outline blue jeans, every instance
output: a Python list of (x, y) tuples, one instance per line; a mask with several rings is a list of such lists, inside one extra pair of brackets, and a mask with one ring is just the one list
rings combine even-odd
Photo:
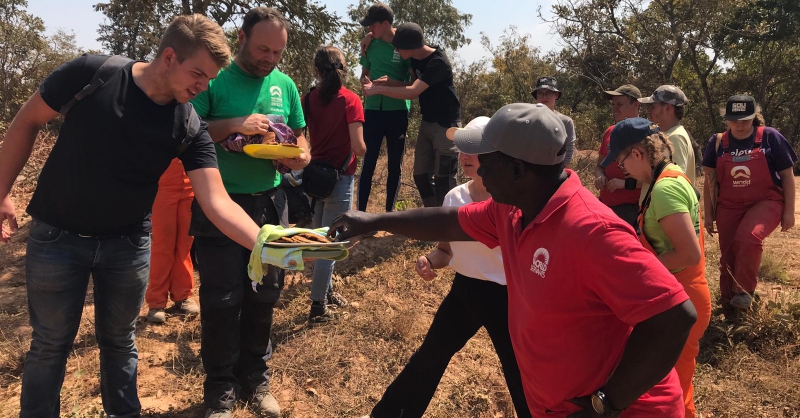
[(107, 238), (88, 237), (56, 228), (34, 219), (31, 223), (27, 246), (26, 280), (32, 340), (23, 369), (20, 417), (60, 417), (60, 393), (64, 378), (67, 359), (78, 331), (90, 276), (94, 282), (95, 332), (100, 352), (100, 386), (104, 410), (109, 417), (138, 417), (141, 410), (136, 385), (138, 354), (135, 344), (135, 325), (144, 297), (148, 282), (151, 239), (148, 231)]
[[(325, 199), (317, 200), (314, 209), (314, 215), (313, 224), (315, 228), (330, 226), (334, 219), (340, 215), (351, 209), (354, 184), (354, 175), (344, 175), (335, 185), (331, 195)], [(315, 260), (314, 270), (311, 287), (311, 293), (310, 297), (312, 301), (321, 302), (325, 301), (328, 290), (331, 288), (331, 281), (335, 262), (330, 260)]]

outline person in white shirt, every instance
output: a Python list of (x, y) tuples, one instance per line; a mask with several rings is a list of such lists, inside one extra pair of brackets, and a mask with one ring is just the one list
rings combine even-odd
[[(497, 352), (515, 409), (519, 418), (531, 417), (523, 391), (520, 373), (512, 346), (508, 328), (508, 307), (506, 281), (500, 247), (490, 249), (483, 244), (472, 241), (468, 242), (439, 242), (436, 248), (428, 254), (418, 258), (415, 268), (417, 274), (425, 280), (433, 280), (438, 274), (434, 271), (450, 265), (456, 272), (451, 290), (445, 297), (435, 315), (429, 330), (420, 348), (413, 354), (408, 363), (387, 389), (368, 417), (377, 418), (413, 418), (422, 416), (431, 400), (450, 360), (477, 332), (481, 327), (485, 327)], [(445, 196), (443, 206), (459, 207), (475, 202), (487, 200), (490, 196), (477, 173), (479, 166), (477, 155), (461, 153), (458, 158), (464, 172), (471, 180), (450, 190)], [(465, 128), (482, 128), (488, 121), (489, 117), (478, 117), (470, 122)]]

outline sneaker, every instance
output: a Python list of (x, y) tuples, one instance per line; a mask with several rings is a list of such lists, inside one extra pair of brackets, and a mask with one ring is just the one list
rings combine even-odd
[(209, 408), (206, 412), (204, 418), (232, 418), (232, 410), (223, 408), (219, 409), (215, 409)]
[(192, 298), (188, 298), (181, 301), (175, 302), (174, 308), (176, 311), (184, 314), (195, 315), (200, 313), (200, 308), (196, 301)]
[(257, 389), (250, 400), (249, 406), (254, 413), (262, 417), (271, 418), (280, 418), (280, 407), (277, 401), (271, 393), (266, 389)]
[(337, 320), (339, 316), (332, 309), (328, 308), (326, 304), (321, 302), (312, 302), (310, 310), (309, 318), (309, 322), (311, 325), (318, 324), (322, 324), (330, 322)]
[(340, 308), (343, 308), (349, 305), (348, 301), (339, 293), (329, 289), (329, 290), (326, 296), (326, 303), (329, 305), (333, 305)]
[(730, 305), (736, 308), (741, 309), (749, 309), (751, 306), (753, 300), (752, 296), (746, 293), (739, 293), (734, 295), (730, 301)]
[(147, 315), (147, 321), (153, 323), (164, 323), (166, 320), (166, 316), (164, 308), (155, 308), (153, 309), (149, 309)]

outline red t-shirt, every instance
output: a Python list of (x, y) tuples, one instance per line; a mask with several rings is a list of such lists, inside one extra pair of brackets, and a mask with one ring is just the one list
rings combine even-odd
[(355, 173), (357, 166), (356, 156), (351, 153), (351, 143), (348, 124), (356, 122), (364, 122), (364, 110), (359, 96), (343, 86), (329, 104), (323, 106), (319, 99), (319, 91), (315, 90), (310, 93), (309, 102), (310, 110), (305, 107), (305, 95), (302, 100), (304, 113), (309, 127), (309, 137), (312, 160), (326, 162), (340, 169), (349, 155), (353, 155), (344, 174), (351, 175)]
[[(630, 227), (582, 186), (576, 172), (567, 169), (569, 176), (541, 212), (523, 231), (521, 209), (489, 200), (460, 207), (459, 223), (470, 236), (492, 248), (500, 245), (505, 267), (508, 290), (509, 331), (521, 373), (527, 402), (534, 417), (564, 417), (579, 410), (569, 399), (589, 395), (603, 386), (620, 359), (634, 325), (684, 302), (689, 298), (673, 275), (649, 252), (644, 249)], [(683, 417), (684, 407), (680, 385), (675, 370), (628, 408), (623, 415), (629, 417)]]
[[(615, 206), (623, 204), (634, 204), (639, 205), (639, 200), (642, 189), (629, 190), (621, 188), (611, 192), (604, 188), (600, 192), (599, 199), (608, 206)], [(611, 132), (615, 125), (611, 125), (604, 133), (601, 145), (598, 153), (600, 162), (609, 153), (610, 139)], [(603, 170), (607, 179), (626, 179), (625, 173), (620, 169), (616, 163), (612, 163)]]

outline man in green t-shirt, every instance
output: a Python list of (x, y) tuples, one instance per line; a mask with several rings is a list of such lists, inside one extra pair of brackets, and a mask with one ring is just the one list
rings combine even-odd
[[(285, 271), (270, 265), (261, 285), (253, 287), (246, 271), (250, 253), (219, 233), (197, 205), (193, 205), (190, 232), (195, 238), (201, 284), (200, 295), (202, 335), (200, 352), (206, 374), (204, 397), (208, 409), (205, 418), (229, 418), (236, 398), (247, 398), (252, 408), (262, 416), (278, 417), (280, 413), (278, 403), (269, 391), (269, 369), (267, 363), (272, 353), (270, 337), (274, 305), (278, 301), (284, 282)], [(274, 9), (258, 6), (247, 13), (239, 33), (240, 50), (230, 65), (222, 70), (206, 91), (200, 94), (192, 101), (199, 115), (207, 121), (209, 134), (214, 142), (218, 143), (234, 133), (249, 135), (266, 133), (270, 122), (284, 122), (295, 131), (299, 146), (306, 151), (297, 158), (278, 160), (292, 169), (303, 169), (310, 159), (307, 142), (302, 133), (305, 123), (297, 87), (289, 77), (276, 69), (287, 42), (289, 23)], [(252, 158), (243, 153), (228, 152), (217, 144), (216, 149), (223, 182), (232, 199), (240, 205), (258, 225), (287, 223), (286, 195), (278, 186), (281, 178), (272, 161)]]
[[(394, 210), (397, 194), (399, 190), (402, 160), (405, 149), (406, 133), (408, 125), (409, 100), (401, 100), (382, 95), (375, 95), (366, 98), (364, 107), (365, 111), (364, 138), (367, 148), (359, 178), (358, 195), (358, 210), (366, 211), (372, 183), (372, 179), (384, 137), (387, 141), (388, 173), (387, 178), (385, 208), (387, 212)], [(384, 3), (375, 3), (368, 10), (365, 18), (359, 23), (368, 29), (373, 39), (360, 58), (362, 69), (361, 80), (362, 84), (375, 80), (393, 80), (406, 83), (413, 78), (409, 61), (402, 58), (391, 43), (395, 33), (392, 9)]]
[[(685, 112), (685, 106), (687, 99), (683, 91), (675, 85), (662, 85), (656, 89), (651, 96), (638, 99), (639, 102), (646, 105), (650, 120), (658, 124), (660, 129), (666, 134), (672, 145), (673, 150), (672, 161), (682, 169), (693, 185), (696, 187), (696, 161), (695, 144), (691, 136), (684, 127), (681, 122)], [(643, 185), (640, 200), (643, 200), (649, 185)]]

